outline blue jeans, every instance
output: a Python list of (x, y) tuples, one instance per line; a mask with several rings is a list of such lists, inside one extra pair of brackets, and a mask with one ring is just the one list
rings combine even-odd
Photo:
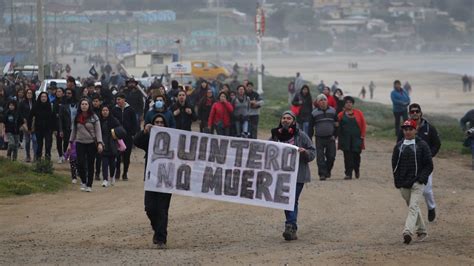
[(305, 132), (310, 138), (312, 134), (310, 134), (310, 122), (301, 122), (303, 123), (299, 123), (299, 124), (300, 129), (304, 130), (302, 131)]
[(248, 134), (248, 121), (246, 120), (241, 121), (238, 119), (237, 118), (234, 122), (235, 129), (236, 135), (236, 137), (242, 137), (243, 135), (242, 133)]
[(34, 157), (36, 157), (37, 143), (36, 139), (36, 135), (33, 133), (24, 132), (25, 150), (27, 159), (31, 159), (30, 150), (32, 144), (32, 149)]
[(296, 185), (296, 189), (295, 202), (294, 209), (293, 211), (289, 211), (285, 210), (286, 221), (285, 224), (292, 224), (297, 230), (297, 221), (298, 209), (298, 205), (299, 197), (301, 193), (304, 186), (304, 183), (297, 183)]
[(401, 119), (403, 119), (401, 123), (403, 124), (404, 121), (408, 119), (408, 114), (406, 109), (405, 111), (399, 112), (393, 112), (394, 117), (395, 121), (395, 135), (397, 136), (399, 132), (401, 127), (400, 120)]

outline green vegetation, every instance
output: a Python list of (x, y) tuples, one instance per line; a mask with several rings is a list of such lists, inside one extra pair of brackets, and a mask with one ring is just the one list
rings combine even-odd
[[(278, 120), (282, 112), (289, 109), (288, 104), (288, 98), (287, 85), (294, 78), (284, 77), (276, 77), (266, 76), (264, 79), (264, 94), (263, 96), (265, 103), (261, 111), (261, 115), (259, 125), (264, 130), (268, 130), (274, 127), (278, 124)], [(367, 130), (368, 137), (392, 140), (395, 141), (392, 109), (390, 105), (364, 101), (356, 98), (355, 107), (363, 111), (368, 125)], [(450, 154), (469, 153), (467, 149), (462, 146), (464, 136), (459, 126), (459, 122), (453, 118), (441, 115), (425, 115), (425, 118), (436, 127), (439, 132), (442, 143), (440, 156), (449, 156)], [(310, 85), (313, 98), (315, 98), (315, 85)], [(249, 79), (257, 86), (256, 78), (253, 77)]]
[(55, 192), (63, 188), (69, 183), (69, 179), (67, 177), (54, 174), (43, 174), (35, 172), (31, 166), (17, 162), (13, 162), (4, 158), (0, 158), (0, 197), (3, 197), (15, 195), (26, 195), (39, 192), (47, 192), (45, 193)]

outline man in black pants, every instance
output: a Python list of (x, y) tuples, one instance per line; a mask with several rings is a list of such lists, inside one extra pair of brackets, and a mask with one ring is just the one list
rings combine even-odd
[[(144, 201), (146, 214), (149, 219), (154, 232), (153, 239), (153, 243), (156, 244), (159, 249), (166, 249), (167, 237), (168, 213), (172, 194), (150, 191), (145, 191)], [(134, 143), (138, 148), (142, 149), (146, 152), (145, 157), (145, 170), (147, 163), (148, 147), (150, 136), (150, 131), (152, 126), (167, 127), (166, 119), (164, 115), (159, 113), (154, 116), (152, 120), (152, 124), (148, 124), (144, 126), (144, 129), (137, 134), (134, 139)]]
[(336, 113), (335, 109), (328, 105), (327, 97), (323, 94), (317, 96), (316, 100), (318, 107), (312, 111), (313, 120), (315, 125), (316, 146), (318, 171), (319, 176), (322, 181), (331, 176), (331, 170), (332, 170), (336, 154), (335, 136), (336, 130), (335, 131)]
[(246, 93), (250, 100), (250, 107), (248, 113), (249, 120), (249, 124), (250, 138), (255, 139), (257, 139), (258, 131), (258, 125), (259, 121), (260, 109), (263, 104), (263, 100), (259, 94), (253, 90), (253, 84), (252, 82), (248, 82), (248, 84), (246, 88)]
[(121, 156), (118, 156), (117, 160), (116, 171), (115, 175), (117, 181), (120, 177), (120, 165), (123, 160), (123, 168), (122, 181), (128, 181), (128, 177), (127, 175), (130, 162), (130, 158), (132, 149), (133, 141), (133, 137), (137, 131), (137, 118), (135, 112), (131, 106), (126, 102), (126, 96), (123, 94), (119, 94), (116, 98), (116, 106), (114, 107), (112, 112), (114, 117), (119, 121), (126, 131), (127, 133), (126, 137), (123, 139), (126, 145), (126, 149)]

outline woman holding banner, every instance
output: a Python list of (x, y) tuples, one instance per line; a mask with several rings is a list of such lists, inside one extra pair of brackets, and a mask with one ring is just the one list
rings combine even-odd
[[(149, 191), (145, 191), (144, 201), (146, 214), (149, 219), (154, 232), (153, 239), (153, 243), (156, 244), (159, 249), (166, 249), (168, 217), (168, 213), (172, 194)], [(134, 141), (135, 146), (145, 151), (145, 170), (147, 166), (148, 148), (150, 133), (152, 126), (169, 127), (165, 116), (161, 113), (157, 113), (152, 119), (152, 124), (146, 124), (143, 130), (141, 131), (135, 136)]]
[(309, 164), (316, 156), (316, 149), (310, 138), (303, 131), (298, 129), (296, 125), (296, 116), (290, 111), (285, 111), (282, 115), (279, 126), (271, 130), (272, 135), (271, 140), (290, 144), (297, 146), (300, 155), (299, 160), (299, 166), (297, 176), (297, 181), (294, 210), (292, 211), (285, 211), (286, 220), (285, 225), (285, 229), (283, 236), (287, 241), (296, 240), (297, 238), (297, 226), (298, 204), (299, 197), (302, 191), (304, 184), (311, 181), (311, 176)]

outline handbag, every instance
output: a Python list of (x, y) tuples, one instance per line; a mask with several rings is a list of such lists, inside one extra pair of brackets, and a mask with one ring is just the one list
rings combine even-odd
[(116, 142), (118, 151), (123, 152), (125, 151), (127, 147), (123, 140), (124, 139), (118, 139)]

